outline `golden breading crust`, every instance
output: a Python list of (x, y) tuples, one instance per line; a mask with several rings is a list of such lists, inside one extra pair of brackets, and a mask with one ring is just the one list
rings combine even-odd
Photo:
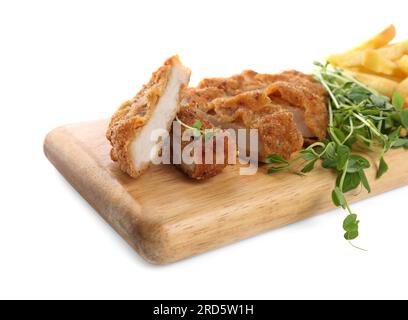
[(277, 98), (285, 101), (294, 107), (300, 108), (304, 110), (304, 122), (309, 129), (319, 140), (323, 140), (326, 136), (328, 123), (328, 110), (326, 104), (322, 98), (303, 88), (297, 85), (293, 85), (288, 82), (278, 81), (266, 88), (266, 93), (274, 103), (279, 103), (278, 100), (273, 100)]
[(111, 155), (112, 160), (119, 163), (121, 170), (133, 177), (139, 176), (148, 167), (141, 169), (134, 166), (130, 150), (130, 144), (132, 140), (146, 124), (151, 117), (157, 105), (159, 99), (163, 94), (167, 84), (174, 63), (179, 63), (178, 57), (174, 56), (165, 61), (164, 65), (154, 72), (149, 82), (138, 92), (134, 98), (122, 104), (112, 117), (106, 135), (107, 139), (110, 141), (112, 146)]
[(267, 156), (273, 154), (278, 154), (282, 156), (286, 159), (290, 159), (291, 155), (301, 149), (303, 145), (303, 138), (296, 126), (291, 112), (276, 112), (278, 113), (269, 114), (262, 117), (255, 117), (251, 125), (252, 128), (257, 128), (259, 131), (259, 138), (261, 142), (259, 156), (260, 161), (264, 161)]
[(233, 76), (229, 78), (214, 78), (202, 80), (196, 88), (189, 89), (188, 94), (191, 97), (183, 100), (193, 103), (206, 112), (211, 112), (212, 107), (211, 102), (215, 99), (222, 97), (230, 97), (247, 92), (255, 90), (265, 90), (272, 103), (284, 107), (294, 107), (302, 109), (304, 113), (305, 124), (308, 128), (319, 140), (323, 140), (326, 135), (328, 122), (327, 95), (326, 91), (322, 85), (315, 80), (312, 76), (296, 71), (287, 71), (276, 75), (266, 74), (259, 74), (253, 71), (247, 70), (238, 75)]
[(212, 113), (217, 120), (225, 124), (234, 124), (240, 127), (245, 128), (258, 129), (259, 139), (259, 157), (262, 162), (268, 154), (279, 154), (288, 159), (295, 152), (300, 150), (303, 145), (303, 138), (297, 127), (292, 113), (286, 110), (277, 104), (273, 104), (264, 91), (260, 90), (252, 90), (254, 91), (245, 92), (232, 97), (224, 98), (218, 98), (209, 103), (208, 109), (210, 114)]
[[(182, 162), (180, 165), (175, 165), (190, 177), (194, 179), (201, 180), (207, 179), (215, 176), (222, 172), (228, 163), (228, 137), (222, 134), (223, 135), (215, 135), (214, 138), (206, 140), (204, 136), (200, 138), (203, 144), (202, 152), (201, 156), (203, 160), (203, 163), (198, 163), (186, 164)], [(181, 130), (181, 137), (176, 137), (176, 139), (180, 139), (188, 128), (185, 126), (194, 127), (195, 122), (198, 120), (201, 124), (201, 130), (214, 130), (216, 129), (202, 114), (197, 112), (196, 109), (187, 107), (180, 110), (177, 116), (182, 123)], [(224, 147), (224, 164), (216, 164), (216, 147), (217, 139), (223, 139)], [(213, 163), (208, 164), (204, 163), (205, 153), (213, 152)], [(193, 141), (193, 138), (189, 141), (180, 141), (182, 151), (185, 147)], [(222, 130), (218, 132), (223, 133)]]

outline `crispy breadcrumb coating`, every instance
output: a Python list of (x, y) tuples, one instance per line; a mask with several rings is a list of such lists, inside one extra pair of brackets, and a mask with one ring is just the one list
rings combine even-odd
[[(174, 139), (180, 139), (189, 127), (193, 127), (197, 120), (201, 123), (202, 136), (195, 138), (200, 140), (201, 145), (202, 143), (201, 154), (201, 164), (196, 161), (190, 164), (186, 164), (182, 159), (181, 164), (176, 165), (177, 167), (191, 178), (198, 180), (204, 180), (215, 176), (222, 172), (228, 163), (228, 135), (222, 130), (220, 130), (211, 124), (202, 113), (197, 112), (195, 108), (182, 108), (177, 115), (178, 120), (181, 122), (181, 136)], [(223, 163), (219, 164), (216, 163), (216, 144), (218, 143), (223, 146)], [(187, 141), (180, 140), (181, 150), (185, 149), (187, 145), (191, 144), (194, 138)], [(205, 158), (208, 153), (212, 153), (212, 162), (208, 163), (205, 163)], [(205, 130), (211, 130), (212, 133), (211, 138), (207, 139), (204, 133)], [(237, 157), (235, 153), (233, 157)]]
[[(174, 56), (165, 61), (164, 65), (154, 72), (149, 82), (138, 92), (134, 98), (122, 104), (112, 117), (106, 135), (112, 146), (111, 154), (111, 158), (119, 163), (121, 170), (133, 177), (137, 177), (143, 173), (150, 165), (150, 161), (145, 154), (150, 153), (150, 150), (140, 150), (134, 144), (153, 117), (160, 102), (166, 92), (174, 77), (179, 77), (176, 82), (174, 87), (168, 90), (173, 90), (172, 95), (177, 97), (176, 101), (170, 101), (168, 105), (162, 105), (163, 110), (158, 111), (161, 113), (166, 113), (167, 118), (163, 126), (148, 129), (162, 129), (169, 130), (172, 122), (179, 108), (178, 100), (179, 92), (183, 87), (188, 85), (190, 71), (182, 66), (177, 56)], [(150, 138), (144, 136), (145, 141)], [(140, 142), (143, 147), (143, 140)]]
[(288, 159), (292, 153), (300, 150), (304, 142), (303, 135), (307, 141), (315, 139), (321, 140), (325, 139), (328, 122), (327, 99), (326, 89), (311, 76), (295, 71), (287, 71), (276, 75), (266, 74), (259, 74), (253, 71), (247, 70), (238, 75), (227, 78), (212, 78), (202, 80), (196, 88), (189, 88), (183, 92), (182, 105), (198, 108), (209, 115), (217, 124), (225, 128), (231, 125), (246, 128), (254, 128), (259, 129), (261, 150), (260, 155), (261, 160), (269, 153), (278, 153)]
[(290, 158), (291, 154), (301, 149), (303, 142), (303, 138), (296, 126), (292, 113), (286, 110), (277, 104), (273, 104), (264, 91), (258, 90), (246, 91), (235, 96), (224, 98), (218, 98), (209, 103), (208, 110), (212, 110), (217, 121), (224, 123), (223, 127), (228, 127), (228, 124), (233, 124), (237, 127), (245, 128), (258, 129), (259, 139), (259, 157), (261, 161), (269, 154), (280, 154), (286, 158)]

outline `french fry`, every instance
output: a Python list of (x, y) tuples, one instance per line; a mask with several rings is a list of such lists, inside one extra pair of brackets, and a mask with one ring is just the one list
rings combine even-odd
[(407, 108), (408, 106), (408, 78), (406, 78), (406, 79), (397, 85), (396, 90), (397, 91), (403, 96), (404, 96), (405, 100), (405, 108)]
[(399, 84), (398, 82), (391, 80), (385, 78), (377, 75), (368, 74), (359, 72), (350, 72), (352, 76), (366, 85), (371, 88), (386, 96), (391, 97), (396, 90)]
[(408, 54), (408, 40), (407, 40), (375, 50), (382, 58), (394, 61), (400, 59), (404, 54)]
[(392, 75), (394, 74), (396, 69), (397, 69), (397, 65), (393, 62), (390, 60), (385, 59), (380, 56), (376, 51), (372, 50), (367, 50), (364, 54), (362, 61), (362, 66), (374, 72), (387, 75)]
[(408, 40), (392, 45), (386, 46), (395, 37), (396, 31), (394, 25), (390, 25), (386, 29), (369, 40), (353, 49), (341, 54), (334, 54), (328, 57), (327, 59), (332, 65), (345, 68), (362, 66), (364, 59), (367, 50), (375, 50), (378, 55), (383, 59), (394, 61), (402, 57), (406, 53), (408, 53)]
[(408, 107), (408, 40), (393, 44), (389, 44), (396, 35), (395, 25), (391, 25), (369, 40), (354, 48), (344, 53), (331, 55), (327, 59), (333, 66), (342, 68), (347, 71), (358, 80), (381, 94), (390, 97), (397, 91), (401, 93), (405, 99), (405, 107)]
[(356, 51), (352, 52), (348, 52), (341, 54), (335, 54), (328, 57), (327, 60), (334, 66), (346, 68), (350, 67), (354, 67), (361, 66), (364, 56), (364, 52), (362, 51)]
[(391, 24), (390, 26), (389, 26), (384, 30), (369, 40), (352, 49), (351, 51), (357, 51), (373, 49), (377, 49), (385, 46), (395, 38), (396, 32), (395, 26)]
[(404, 80), (407, 76), (406, 74), (405, 74), (401, 71), (399, 69), (395, 71), (396, 72), (392, 75), (379, 74), (374, 72), (374, 71), (368, 69), (361, 66), (357, 67), (350, 67), (345, 69), (352, 72), (371, 74), (372, 75), (380, 76), (386, 79), (388, 79), (399, 83), (400, 82)]
[(397, 63), (398, 69), (407, 75), (408, 75), (408, 55), (404, 55), (402, 58), (397, 61)]

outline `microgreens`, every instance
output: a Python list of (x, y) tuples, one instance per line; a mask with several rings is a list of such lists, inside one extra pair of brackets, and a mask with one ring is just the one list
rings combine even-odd
[(194, 122), (192, 127), (188, 125), (182, 121), (176, 116), (176, 121), (180, 123), (180, 125), (181, 125), (190, 130), (192, 130), (194, 138), (199, 138), (202, 136), (204, 137), (205, 141), (208, 141), (215, 137), (220, 130), (218, 129), (202, 129), (203, 125), (201, 120), (197, 119)]
[(320, 142), (316, 142), (300, 152), (300, 155), (291, 161), (287, 161), (278, 155), (271, 155), (266, 158), (266, 162), (275, 165), (268, 168), (268, 174), (289, 169), (300, 159), (307, 163), (299, 173), (305, 174), (313, 170), (319, 159), (323, 168), (333, 170), (337, 175), (335, 186), (332, 192), (332, 200), (335, 206), (343, 208), (348, 213), (343, 223), (344, 238), (350, 241), (356, 239), (359, 234), (357, 215), (353, 213), (349, 205), (345, 194), (362, 186), (369, 192), (372, 192), (365, 171), (371, 167), (370, 161), (355, 151), (359, 149), (371, 151), (378, 154), (377, 179), (387, 172), (388, 166), (384, 158), (385, 154), (392, 148), (408, 148), (408, 139), (406, 135), (408, 127), (408, 109), (403, 109), (404, 99), (401, 94), (396, 92), (391, 100), (366, 86), (342, 71), (319, 63), (315, 63), (319, 68), (315, 73), (315, 77), (327, 90), (329, 97), (328, 101), (329, 121), (327, 140)]
[(202, 122), (199, 120), (195, 120), (194, 125), (194, 136), (198, 137), (202, 135), (201, 134)]

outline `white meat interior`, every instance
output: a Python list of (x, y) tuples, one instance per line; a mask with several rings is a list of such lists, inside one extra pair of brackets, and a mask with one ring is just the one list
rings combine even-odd
[(162, 96), (158, 102), (156, 108), (147, 124), (143, 127), (141, 133), (131, 142), (131, 150), (135, 168), (139, 169), (148, 165), (151, 160), (150, 156), (152, 150), (157, 149), (157, 142), (151, 140), (151, 133), (157, 129), (163, 129), (169, 131), (171, 124), (179, 110), (179, 92), (181, 87), (188, 85), (190, 74), (189, 70), (179, 63), (176, 63), (173, 67), (170, 73), (166, 88)]

